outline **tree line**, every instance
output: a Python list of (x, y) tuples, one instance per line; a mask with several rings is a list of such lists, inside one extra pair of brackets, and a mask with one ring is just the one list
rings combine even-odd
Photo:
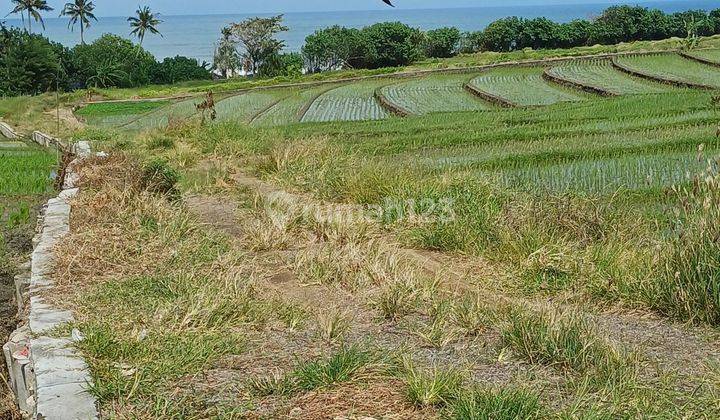
[(76, 0), (66, 3), (60, 15), (69, 18), (68, 27), (72, 30), (78, 24), (80, 28), (80, 43), (72, 48), (68, 48), (41, 35), (32, 33), (32, 21), (38, 22), (44, 29), (44, 22), (41, 12), (49, 12), (53, 10), (45, 0), (12, 0), (14, 7), (11, 12), (21, 15), (25, 29), (10, 28), (0, 24), (0, 96), (10, 96), (41, 93), (53, 89), (70, 90), (83, 88), (134, 87), (152, 84), (169, 84), (188, 80), (211, 79), (210, 65), (205, 63), (199, 64), (195, 59), (179, 56), (167, 58), (160, 62), (141, 46), (147, 34), (161, 35), (158, 26), (163, 22), (148, 6), (138, 7), (135, 15), (128, 18), (130, 34), (138, 39), (137, 45), (122, 37), (107, 33), (88, 45), (85, 41), (83, 32), (91, 26), (91, 21), (98, 21), (94, 14), (95, 6), (92, 0)]

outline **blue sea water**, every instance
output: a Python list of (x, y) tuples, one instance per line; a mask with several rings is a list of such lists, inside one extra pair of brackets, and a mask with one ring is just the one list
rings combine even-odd
[[(519, 16), (529, 18), (544, 16), (562, 23), (577, 18), (592, 18), (608, 7), (608, 3), (597, 4), (487, 7), (441, 9), (391, 9), (376, 11), (287, 13), (285, 17), (285, 24), (291, 30), (281, 35), (290, 51), (299, 51), (306, 36), (318, 29), (334, 25), (341, 25), (349, 27), (361, 27), (384, 21), (400, 21), (425, 30), (448, 26), (454, 26), (464, 31), (480, 30), (494, 20), (509, 16)], [(163, 22), (160, 27), (163, 37), (148, 35), (143, 46), (160, 59), (170, 56), (183, 55), (211, 62), (214, 48), (222, 27), (249, 17), (249, 15), (229, 15), (162, 16)], [(624, 2), (630, 4), (637, 4), (670, 12), (698, 9), (710, 10), (720, 8), (720, 0), (677, 0), (676, 1)], [(100, 17), (85, 34), (87, 42), (105, 33), (113, 33), (128, 37), (129, 28), (125, 17)], [(46, 27), (44, 34), (53, 40), (71, 47), (79, 42), (79, 29), (72, 32), (67, 28), (67, 19), (46, 17), (45, 22)], [(22, 26), (22, 21), (8, 18), (7, 23), (13, 26)], [(33, 31), (40, 29), (40, 24), (33, 24)]]

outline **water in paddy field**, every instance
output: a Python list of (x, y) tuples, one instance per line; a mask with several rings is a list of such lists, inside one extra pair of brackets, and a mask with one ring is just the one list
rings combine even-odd
[[(285, 15), (285, 24), (291, 29), (282, 35), (289, 51), (299, 51), (306, 36), (318, 29), (334, 25), (341, 25), (349, 27), (361, 27), (384, 21), (400, 21), (425, 30), (447, 26), (455, 26), (464, 31), (480, 30), (493, 21), (510, 15), (531, 18), (543, 16), (562, 22), (580, 18), (592, 18), (608, 7), (609, 3), (594, 4), (490, 7), (412, 10), (399, 8), (373, 11), (289, 13)], [(233, 22), (240, 21), (252, 15), (231, 15), (179, 16), (162, 16), (163, 22), (160, 27), (163, 37), (148, 35), (143, 46), (160, 59), (171, 56), (183, 55), (211, 62), (215, 43), (219, 37), (221, 28)], [(73, 33), (67, 28), (67, 18), (55, 18), (57, 10), (46, 14), (46, 29), (43, 33), (53, 40), (71, 47), (79, 42), (79, 27)], [(698, 9), (710, 10), (720, 8), (719, 0), (677, 0), (660, 2), (625, 2), (631, 4), (637, 4), (670, 12)], [(128, 37), (130, 29), (125, 17), (99, 17), (99, 22), (94, 22), (85, 35), (88, 42), (106, 32)], [(18, 19), (8, 19), (7, 24), (20, 27), (23, 23)], [(34, 22), (33, 31), (40, 29), (40, 25)]]

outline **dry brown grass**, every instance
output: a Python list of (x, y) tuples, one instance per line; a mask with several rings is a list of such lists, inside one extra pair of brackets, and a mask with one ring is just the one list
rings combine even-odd
[(290, 401), (288, 410), (277, 414), (296, 419), (310, 420), (321, 419), (332, 419), (343, 420), (377, 418), (392, 420), (409, 419), (434, 419), (439, 418), (438, 412), (431, 409), (417, 409), (407, 402), (404, 393), (404, 384), (398, 380), (389, 379), (382, 381), (375, 380), (365, 383), (348, 383), (332, 389), (310, 392), (294, 398)]

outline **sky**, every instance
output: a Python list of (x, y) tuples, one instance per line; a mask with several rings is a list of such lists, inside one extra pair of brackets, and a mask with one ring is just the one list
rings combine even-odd
[[(149, 6), (156, 11), (166, 15), (213, 14), (238, 14), (284, 12), (368, 10), (376, 10), (388, 7), (379, 0), (94, 0), (96, 7), (96, 16), (127, 16), (133, 13), (139, 4)], [(406, 9), (464, 7), (554, 4), (572, 4), (587, 3), (591, 4), (612, 3), (617, 3), (611, 0), (552, 0), (548, 1), (536, 0), (393, 0), (397, 7)], [(56, 11), (46, 14), (55, 18), (67, 0), (47, 0)], [(5, 16), (11, 9), (10, 0), (0, 0), (0, 18)]]

